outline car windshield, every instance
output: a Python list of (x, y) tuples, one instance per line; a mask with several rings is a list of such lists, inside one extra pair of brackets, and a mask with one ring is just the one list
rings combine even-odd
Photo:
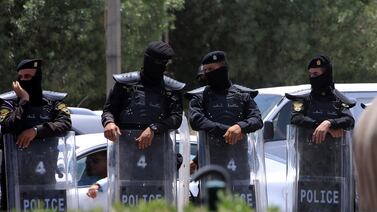
[(262, 119), (266, 118), (265, 117), (276, 104), (281, 100), (282, 96), (274, 94), (258, 94), (254, 99), (254, 100), (257, 104), (260, 111), (262, 115)]

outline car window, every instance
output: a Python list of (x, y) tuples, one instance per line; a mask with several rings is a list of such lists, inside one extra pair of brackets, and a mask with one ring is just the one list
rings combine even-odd
[[(191, 160), (196, 156), (197, 152), (197, 144), (195, 143), (191, 143), (190, 141), (190, 157), (189, 159)], [(175, 152), (178, 153), (179, 153), (179, 143), (177, 142), (175, 146)]]
[(282, 98), (282, 96), (274, 94), (258, 94), (254, 99), (261, 113), (262, 117), (263, 120), (265, 117), (270, 111)]
[(276, 115), (273, 120), (274, 132), (274, 136), (272, 140), (285, 140), (286, 138), (286, 130), (287, 126), (290, 122), (291, 114), (292, 102), (290, 101), (288, 101), (281, 109)]
[(358, 119), (363, 111), (364, 109), (361, 108), (360, 104), (363, 103), (368, 103), (372, 101), (377, 95), (377, 92), (345, 92), (344, 94), (349, 98), (355, 99), (357, 102), (357, 103), (352, 109), (351, 107), (351, 111), (356, 122), (358, 121)]
[(104, 129), (101, 123), (101, 118), (100, 116), (92, 115), (71, 114), (72, 126), (72, 130), (75, 131), (75, 134), (78, 135), (94, 133), (102, 133)]
[(107, 153), (106, 149), (103, 149), (98, 151), (94, 151), (77, 160), (77, 172), (78, 186), (88, 186), (93, 184), (97, 181), (103, 178), (107, 177)]

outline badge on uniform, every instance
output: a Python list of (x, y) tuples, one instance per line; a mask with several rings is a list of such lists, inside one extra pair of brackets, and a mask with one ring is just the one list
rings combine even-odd
[(69, 115), (70, 113), (69, 109), (67, 107), (64, 103), (59, 103), (58, 107), (56, 108), (61, 111), (62, 111), (67, 114)]
[(5, 108), (1, 110), (0, 113), (0, 121), (3, 121), (4, 119), (10, 111), (11, 110)]
[(298, 101), (294, 102), (293, 103), (293, 110), (297, 112), (301, 111), (303, 107), (303, 103), (301, 102), (296, 102)]

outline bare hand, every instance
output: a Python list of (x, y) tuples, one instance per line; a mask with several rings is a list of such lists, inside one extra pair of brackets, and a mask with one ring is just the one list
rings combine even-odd
[(342, 129), (330, 129), (329, 132), (333, 138), (339, 138), (343, 136), (344, 130)]
[(18, 136), (16, 144), (21, 148), (27, 148), (32, 140), (35, 138), (36, 134), (34, 128), (30, 128), (25, 130)]
[(105, 127), (104, 132), (105, 139), (106, 138), (114, 142), (118, 139), (119, 135), (121, 135), (120, 129), (119, 128), (116, 124), (112, 123), (108, 123)]
[(244, 138), (244, 133), (243, 135), (240, 126), (238, 124), (232, 125), (234, 126), (229, 127), (225, 134), (223, 136), (228, 144), (236, 144), (236, 143)]
[(97, 184), (93, 184), (95, 185), (91, 185), (87, 193), (87, 196), (94, 199), (95, 198), (96, 198), (99, 187)]
[(313, 133), (312, 138), (313, 141), (317, 144), (319, 144), (325, 140), (326, 135), (329, 130), (331, 125), (330, 121), (326, 120), (325, 120), (317, 127)]
[(18, 81), (13, 81), (12, 83), (12, 87), (17, 96), (18, 97), (22, 100), (26, 100), (29, 101), (30, 97), (29, 99), (29, 94), (22, 88)]
[(140, 149), (144, 149), (148, 147), (152, 144), (152, 141), (154, 136), (154, 132), (148, 127), (149, 128), (146, 128), (136, 140), (138, 143), (138, 148)]

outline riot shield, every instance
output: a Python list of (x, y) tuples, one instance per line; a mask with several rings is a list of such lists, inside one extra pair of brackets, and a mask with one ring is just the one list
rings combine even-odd
[(287, 146), (288, 150), (287, 167), (287, 177), (288, 189), (286, 207), (286, 211), (353, 211), (354, 200), (354, 196), (352, 172), (352, 145), (350, 133), (345, 131), (342, 137), (338, 138), (334, 138), (328, 133), (323, 143), (316, 144), (312, 141), (312, 137), (314, 130), (297, 127), (290, 125), (287, 130), (288, 140)]
[(4, 135), (4, 142), (6, 171), (7, 183), (8, 207), (17, 211), (30, 211), (38, 209), (44, 209), (56, 211), (65, 211), (77, 209), (78, 205), (77, 199), (76, 180), (76, 160), (74, 132), (68, 132), (65, 136), (40, 139), (34, 139), (26, 149), (20, 149), (16, 144), (16, 136), (9, 134)]
[[(198, 147), (199, 157), (199, 167), (203, 167), (212, 164), (220, 165), (228, 170), (231, 180), (230, 190), (233, 194), (242, 198), (250, 207), (254, 208), (258, 211), (265, 211), (267, 206), (267, 202), (265, 178), (265, 170), (263, 144), (261, 139), (260, 132), (249, 134), (241, 141), (233, 145), (227, 144), (223, 138), (216, 137), (203, 131), (199, 131), (199, 143)], [(203, 187), (204, 183), (201, 183), (201, 191), (205, 191)], [(201, 192), (201, 196), (206, 195)]]
[(174, 152), (175, 135), (171, 136), (167, 133), (159, 134), (155, 134), (151, 146), (145, 149), (141, 150), (137, 148), (136, 138), (138, 138), (143, 130), (121, 130), (121, 134), (116, 142), (108, 141), (109, 198), (109, 211), (112, 206), (112, 204), (119, 201), (126, 205), (134, 206), (143, 201), (147, 202), (152, 200), (164, 198), (174, 204), (176, 200), (176, 156)]

